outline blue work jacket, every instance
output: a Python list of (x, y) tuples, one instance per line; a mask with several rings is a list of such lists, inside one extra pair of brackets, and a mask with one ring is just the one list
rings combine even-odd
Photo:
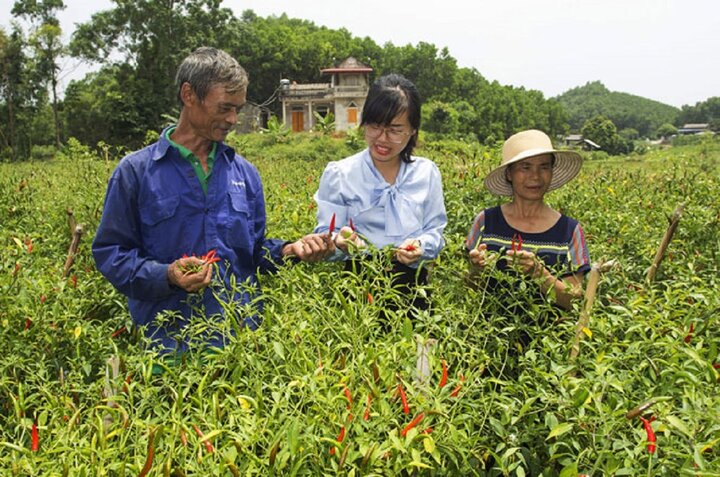
[[(98, 269), (121, 293), (127, 296), (130, 313), (136, 325), (146, 325), (146, 334), (162, 352), (186, 350), (187, 344), (179, 332), (194, 318), (220, 319), (228, 309), (239, 315), (239, 321), (253, 330), (258, 326), (262, 303), (257, 303), (252, 313), (240, 308), (259, 295), (257, 272), (273, 271), (280, 260), (283, 241), (265, 238), (266, 214), (261, 179), (255, 167), (224, 143), (218, 144), (206, 195), (193, 168), (163, 136), (157, 142), (122, 159), (110, 179), (104, 203), (104, 211), (91, 249)], [(202, 255), (213, 249), (217, 251), (219, 270), (214, 272), (213, 281), (221, 281), (199, 293), (191, 294), (169, 284), (167, 276), (168, 265), (185, 254)], [(210, 345), (223, 346), (226, 336), (216, 331), (205, 338)], [(164, 311), (177, 312), (164, 315), (163, 320), (157, 320), (157, 315)], [(231, 280), (237, 283), (232, 293)]]

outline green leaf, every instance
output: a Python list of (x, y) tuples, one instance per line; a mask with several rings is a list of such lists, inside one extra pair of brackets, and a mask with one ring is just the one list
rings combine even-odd
[(582, 406), (587, 400), (589, 396), (589, 391), (585, 388), (579, 388), (575, 393), (572, 401), (573, 407), (578, 408)]
[(687, 427), (681, 420), (676, 417), (672, 415), (669, 415), (664, 418), (664, 420), (673, 427), (684, 434), (689, 437), (693, 437), (693, 435)]
[(406, 317), (403, 322), (403, 337), (407, 340), (412, 340), (413, 336), (413, 326), (412, 321), (408, 318)]
[(577, 477), (578, 475), (578, 470), (577, 463), (573, 463), (563, 468), (559, 475), (559, 477)]
[(557, 437), (564, 434), (568, 432), (573, 428), (573, 423), (562, 423), (555, 426), (551, 431), (546, 439), (548, 440), (554, 437)]
[(274, 341), (273, 344), (273, 349), (276, 354), (282, 359), (284, 360), (285, 358), (284, 349), (281, 343)]
[(434, 453), (435, 447), (434, 441), (431, 436), (426, 436), (423, 440), (423, 446), (426, 452), (430, 454)]

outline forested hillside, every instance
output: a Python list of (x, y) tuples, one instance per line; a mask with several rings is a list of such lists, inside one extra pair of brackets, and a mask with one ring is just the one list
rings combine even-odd
[(659, 126), (666, 123), (674, 123), (678, 115), (678, 108), (638, 96), (626, 93), (609, 91), (599, 80), (569, 90), (555, 99), (564, 107), (571, 130), (579, 132), (586, 121), (597, 116), (603, 116), (612, 120), (619, 131), (630, 128), (636, 130), (641, 137), (649, 137), (654, 135)]

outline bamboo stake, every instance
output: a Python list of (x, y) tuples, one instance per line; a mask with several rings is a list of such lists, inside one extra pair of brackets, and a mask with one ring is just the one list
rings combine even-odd
[(578, 356), (580, 349), (580, 341), (585, 329), (587, 329), (590, 321), (590, 313), (595, 299), (601, 273), (608, 272), (616, 263), (615, 259), (606, 262), (593, 264), (589, 273), (588, 284), (586, 288), (584, 304), (581, 314), (575, 329), (575, 334), (570, 355), (572, 361)]
[(432, 338), (425, 340), (419, 335), (415, 335), (417, 360), (416, 361), (416, 370), (417, 374), (416, 378), (418, 383), (422, 384), (426, 382), (432, 374), (432, 370), (430, 368), (430, 355), (432, 354), (433, 350), (437, 343), (437, 340)]
[(74, 262), (75, 256), (78, 250), (80, 243), (80, 239), (83, 233), (83, 229), (82, 225), (77, 225), (74, 230), (70, 246), (68, 252), (64, 267), (63, 278), (66, 278)]
[[(121, 365), (120, 358), (114, 355), (107, 359), (106, 364), (105, 382), (104, 385), (103, 396), (107, 401), (107, 406), (112, 408), (116, 406), (115, 398), (116, 394), (113, 384), (117, 379), (120, 373), (120, 367)], [(103, 423), (106, 429), (109, 428), (113, 421), (112, 415), (106, 413), (103, 417)]]
[(652, 264), (648, 270), (646, 279), (651, 283), (653, 282), (658, 268), (664, 257), (665, 252), (671, 241), (676, 229), (685, 206), (685, 203), (678, 206), (673, 213), (670, 219), (670, 223), (661, 242)]
[(66, 213), (68, 217), (69, 232), (71, 236), (72, 236), (74, 232), (77, 225), (76, 218), (75, 220), (74, 214), (71, 208), (68, 207), (66, 210)]

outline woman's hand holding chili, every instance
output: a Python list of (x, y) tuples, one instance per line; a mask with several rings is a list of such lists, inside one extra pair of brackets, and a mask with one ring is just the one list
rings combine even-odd
[(475, 248), (470, 251), (468, 255), (469, 260), (472, 265), (478, 268), (482, 269), (490, 264), (490, 257), (487, 251), (487, 244), (481, 243)]
[(526, 250), (510, 250), (505, 252), (513, 264), (517, 267), (525, 274), (533, 278), (538, 278), (543, 276), (545, 268), (542, 262), (533, 252)]
[(361, 249), (366, 247), (366, 244), (352, 228), (348, 226), (343, 226), (339, 231), (334, 240), (335, 246), (346, 253), (353, 249)]
[(409, 265), (419, 260), (422, 255), (423, 251), (420, 240), (414, 239), (413, 237), (402, 242), (395, 250), (395, 258), (401, 263), (405, 265)]

